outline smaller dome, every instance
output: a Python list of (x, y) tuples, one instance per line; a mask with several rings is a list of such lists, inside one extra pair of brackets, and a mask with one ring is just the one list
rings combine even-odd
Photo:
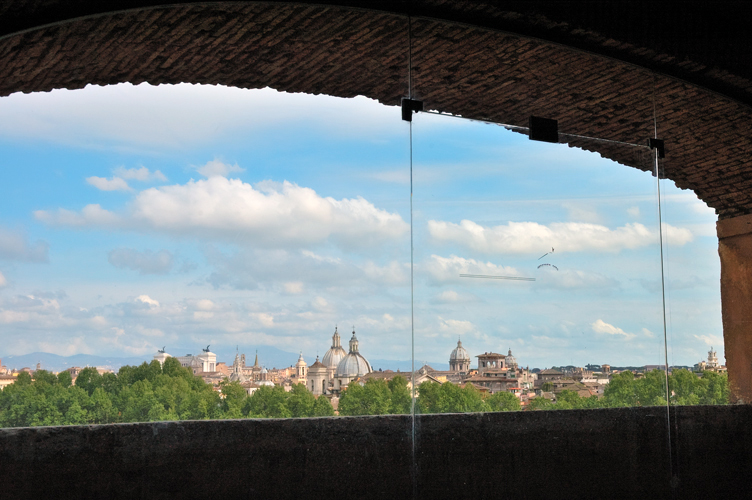
[(338, 365), (347, 354), (347, 352), (342, 348), (339, 334), (336, 327), (332, 340), (332, 345), (330, 349), (326, 351), (321, 361), (325, 366), (332, 368), (336, 368)]
[(505, 358), (505, 366), (509, 368), (513, 368), (516, 369), (518, 365), (516, 359), (512, 354), (511, 347), (508, 351), (508, 355)]
[(372, 370), (370, 363), (359, 352), (359, 343), (354, 331), (353, 329), (351, 341), (349, 342), (350, 352), (338, 363), (335, 374), (336, 377), (346, 377), (351, 378), (357, 376), (361, 376), (370, 373)]
[(451, 353), (450, 357), (450, 361), (470, 361), (470, 357), (468, 352), (462, 345), (461, 341), (458, 340), (457, 346)]

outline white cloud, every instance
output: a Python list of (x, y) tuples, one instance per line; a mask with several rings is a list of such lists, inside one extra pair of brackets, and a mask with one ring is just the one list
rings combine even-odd
[(283, 284), (284, 289), (286, 293), (293, 295), (297, 295), (303, 293), (304, 289), (304, 284), (298, 280), (294, 282), (287, 282)]
[(635, 337), (635, 335), (631, 333), (626, 332), (622, 329), (610, 324), (606, 323), (602, 320), (598, 318), (591, 326), (594, 332), (604, 334), (615, 336), (622, 336), (627, 339), (631, 339)]
[(654, 338), (655, 334), (646, 328), (642, 328), (642, 334), (649, 338)]
[(634, 218), (638, 218), (640, 215), (640, 209), (638, 206), (634, 206), (627, 209), (627, 214)]
[(135, 302), (140, 302), (147, 305), (151, 307), (155, 307), (159, 308), (160, 304), (157, 300), (153, 299), (147, 295), (141, 295), (135, 298)]
[(18, 93), (5, 97), (0, 115), (0, 134), (15, 138), (44, 138), (49, 141), (91, 148), (113, 148), (130, 152), (135, 148), (167, 149), (183, 151), (191, 150), (230, 136), (252, 136), (271, 128), (297, 126), (347, 137), (391, 138), (404, 132), (393, 124), (399, 123), (399, 108), (383, 106), (375, 100), (362, 97), (347, 99), (321, 95), (283, 93), (269, 88), (252, 90), (233, 87), (185, 84), (153, 86), (145, 83), (136, 86), (127, 83), (107, 86), (92, 86), (72, 91), (63, 89), (29, 94)]
[(400, 263), (396, 261), (392, 261), (385, 266), (379, 266), (371, 261), (367, 261), (363, 266), (363, 270), (367, 278), (374, 282), (387, 285), (404, 285), (409, 283), (409, 263)]
[(40, 240), (33, 244), (28, 241), (28, 237), (22, 231), (11, 231), (0, 226), (0, 259), (14, 260), (32, 262), (47, 262), (49, 245), (45, 242)]
[(129, 180), (136, 180), (141, 182), (156, 181), (167, 181), (167, 177), (159, 170), (152, 172), (147, 168), (143, 166), (136, 168), (127, 169), (123, 167), (118, 167), (113, 171), (118, 178)]
[(198, 301), (197, 301), (195, 305), (196, 308), (202, 311), (210, 311), (214, 309), (215, 308), (215, 304), (212, 300), (206, 299), (202, 299)]
[(266, 327), (270, 327), (274, 326), (274, 318), (272, 314), (266, 313), (254, 313), (250, 315), (257, 321), (257, 322)]
[(42, 210), (34, 211), (33, 213), (36, 219), (46, 224), (54, 226), (61, 226), (84, 227), (89, 226), (113, 228), (121, 226), (123, 221), (119, 216), (103, 208), (98, 204), (89, 204), (84, 207), (80, 213), (65, 209), (60, 208), (55, 212), (50, 212)]
[(1, 288), (7, 285), (7, 280), (4, 275), (0, 271), (0, 288)]
[(124, 179), (118, 177), (114, 177), (111, 179), (101, 177), (94, 176), (86, 178), (87, 183), (103, 191), (131, 191), (130, 187)]
[(426, 272), (434, 284), (450, 282), (457, 282), (461, 281), (460, 274), (475, 274), (501, 276), (519, 276), (519, 272), (513, 267), (496, 265), (490, 262), (477, 261), (474, 259), (467, 259), (453, 255), (449, 257), (442, 257), (435, 254), (421, 264), (421, 270)]
[(449, 332), (455, 335), (464, 335), (476, 331), (476, 326), (471, 321), (463, 320), (445, 319), (441, 317), (438, 317), (439, 325), (439, 329), (444, 332)]
[[(622, 249), (632, 249), (658, 243), (658, 234), (639, 223), (630, 223), (613, 230), (601, 225), (575, 222), (553, 223), (547, 226), (534, 222), (513, 222), (492, 227), (485, 227), (469, 220), (463, 220), (458, 224), (442, 221), (429, 220), (428, 225), (429, 233), (434, 240), (441, 242), (452, 242), (483, 253), (535, 254), (552, 247), (558, 252), (601, 251), (618, 251)], [(688, 229), (675, 227), (665, 224), (664, 229), (667, 243), (675, 245), (683, 245), (693, 240), (692, 234)]]
[(442, 304), (453, 304), (464, 303), (474, 301), (480, 301), (479, 298), (472, 295), (461, 294), (453, 290), (445, 290), (434, 297), (432, 300), (433, 303)]
[(703, 341), (706, 345), (711, 346), (715, 345), (716, 346), (723, 346), (723, 342), (724, 342), (722, 337), (717, 335), (692, 335), (697, 339)]
[(330, 197), (321, 197), (313, 190), (287, 182), (259, 184), (259, 190), (239, 180), (216, 176), (205, 180), (191, 181), (184, 185), (166, 186), (144, 190), (136, 196), (128, 213), (119, 215), (101, 208), (98, 204), (87, 205), (80, 213), (62, 209), (55, 212), (37, 211), (33, 214), (37, 219), (50, 225), (123, 227), (138, 230), (144, 229), (203, 238), (210, 236), (226, 240), (251, 242), (256, 246), (278, 247), (316, 244), (330, 240), (343, 247), (362, 248), (400, 237), (408, 231), (409, 227), (398, 214), (379, 209), (363, 198), (337, 200)]
[(232, 173), (239, 173), (246, 170), (236, 164), (232, 165), (226, 164), (216, 159), (206, 163), (204, 166), (196, 168), (197, 172), (203, 176), (209, 178), (218, 176), (225, 177)]
[(113, 250), (108, 253), (108, 259), (109, 263), (118, 268), (125, 268), (137, 271), (142, 275), (149, 274), (168, 274), (173, 267), (174, 261), (172, 253), (166, 250), (162, 250), (155, 252), (148, 250), (141, 252), (134, 249), (126, 248), (119, 248)]

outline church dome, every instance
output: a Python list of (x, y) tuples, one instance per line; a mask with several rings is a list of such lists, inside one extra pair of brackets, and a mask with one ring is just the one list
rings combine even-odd
[(350, 378), (367, 374), (371, 372), (372, 370), (370, 363), (359, 352), (359, 344), (354, 332), (353, 330), (353, 335), (349, 343), (350, 351), (339, 363), (337, 366), (335, 376), (338, 377), (345, 377)]
[(332, 341), (332, 345), (330, 349), (326, 351), (321, 361), (325, 365), (328, 367), (337, 367), (339, 363), (343, 360), (347, 353), (341, 346), (340, 336), (337, 331), (336, 326)]
[(466, 349), (462, 345), (461, 341), (458, 340), (457, 346), (451, 353), (450, 357), (450, 361), (465, 361), (469, 362), (471, 358), (470, 357)]
[(509, 368), (513, 368), (516, 369), (518, 365), (516, 359), (512, 354), (511, 347), (508, 351), (508, 355), (505, 358), (505, 366)]

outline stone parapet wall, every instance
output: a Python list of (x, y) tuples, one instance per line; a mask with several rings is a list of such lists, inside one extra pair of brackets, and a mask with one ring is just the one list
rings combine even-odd
[(413, 463), (412, 422), (410, 416), (356, 417), (274, 420), (202, 421), (10, 429), (0, 429), (0, 480), (4, 499), (47, 497), (54, 491), (56, 497), (83, 498), (391, 498), (662, 498), (727, 497), (738, 496), (752, 488), (752, 406), (675, 407), (672, 422), (675, 479), (671, 480), (665, 407), (420, 416), (416, 421), (416, 449)]

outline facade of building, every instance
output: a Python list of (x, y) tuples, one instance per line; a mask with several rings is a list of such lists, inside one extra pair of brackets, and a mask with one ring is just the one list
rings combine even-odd
[(315, 396), (326, 394), (329, 386), (328, 370), (327, 366), (322, 363), (317, 355), (316, 361), (308, 368), (308, 378), (306, 386)]

